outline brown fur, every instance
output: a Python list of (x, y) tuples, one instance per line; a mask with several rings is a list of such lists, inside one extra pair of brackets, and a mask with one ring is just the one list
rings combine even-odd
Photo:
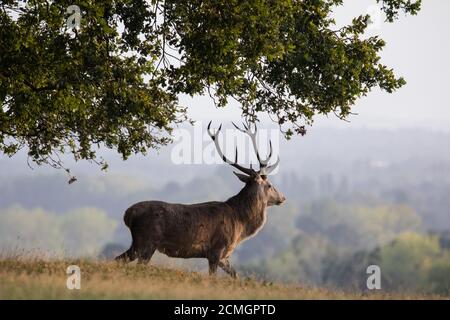
[(228, 259), (239, 243), (256, 234), (263, 226), (266, 220), (266, 207), (271, 205), (280, 204), (285, 200), (284, 196), (275, 189), (265, 177), (258, 174), (250, 177), (237, 176), (246, 183), (245, 187), (236, 195), (224, 202), (209, 202), (194, 204), (175, 204), (158, 201), (148, 201), (136, 203), (125, 211), (124, 221), (131, 231), (132, 237), (132, 244), (129, 250), (116, 258), (116, 260), (133, 260), (137, 259), (142, 263), (147, 263), (156, 250), (171, 257), (186, 258), (208, 258), (210, 273), (214, 274), (219, 266), (233, 277), (237, 276)]

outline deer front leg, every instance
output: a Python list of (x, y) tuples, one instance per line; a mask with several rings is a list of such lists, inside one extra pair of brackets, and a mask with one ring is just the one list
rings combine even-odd
[(231, 265), (231, 264), (228, 259), (224, 259), (219, 262), (219, 267), (221, 268), (228, 274), (233, 278), (237, 278), (237, 274), (235, 270)]
[(216, 274), (220, 259), (220, 253), (218, 252), (214, 252), (210, 253), (207, 259), (208, 259), (209, 267), (209, 273), (210, 275), (214, 275)]

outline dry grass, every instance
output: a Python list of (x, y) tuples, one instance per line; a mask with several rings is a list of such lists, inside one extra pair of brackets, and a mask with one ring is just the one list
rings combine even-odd
[[(234, 280), (224, 277), (212, 278), (205, 274), (148, 266), (110, 262), (79, 260), (60, 260), (56, 261), (38, 259), (2, 258), (0, 262), (0, 299), (407, 299), (440, 298), (436, 296), (414, 296), (390, 295), (379, 293), (371, 295), (353, 294), (299, 286), (267, 283), (249, 279)], [(66, 268), (72, 264), (78, 265), (81, 270), (81, 290), (67, 290), (66, 285)]]

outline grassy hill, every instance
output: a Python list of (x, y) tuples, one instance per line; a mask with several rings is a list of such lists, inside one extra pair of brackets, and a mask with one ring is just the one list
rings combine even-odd
[[(112, 262), (77, 260), (69, 260), (49, 261), (38, 259), (8, 259), (0, 259), (0, 299), (407, 299), (440, 298), (436, 296), (423, 296), (393, 295), (380, 292), (372, 294), (355, 294), (301, 286), (262, 282), (252, 279), (233, 280), (226, 277), (211, 278), (206, 274), (157, 267), (132, 264), (125, 265)], [(66, 288), (67, 273), (66, 268), (73, 263), (81, 268), (81, 290), (70, 290)]]

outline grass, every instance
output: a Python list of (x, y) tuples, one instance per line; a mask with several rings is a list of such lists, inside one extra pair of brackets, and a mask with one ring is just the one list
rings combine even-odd
[[(211, 277), (202, 273), (181, 271), (181, 270), (132, 264), (121, 264), (114, 262), (79, 260), (54, 260), (10, 258), (0, 258), (0, 299), (419, 299), (430, 298), (439, 299), (439, 296), (401, 295), (383, 294), (385, 293), (363, 294), (347, 293), (303, 286), (263, 282), (252, 279), (233, 280), (226, 277)], [(80, 266), (81, 272), (81, 290), (70, 290), (66, 288), (67, 273), (66, 268), (72, 264)]]

